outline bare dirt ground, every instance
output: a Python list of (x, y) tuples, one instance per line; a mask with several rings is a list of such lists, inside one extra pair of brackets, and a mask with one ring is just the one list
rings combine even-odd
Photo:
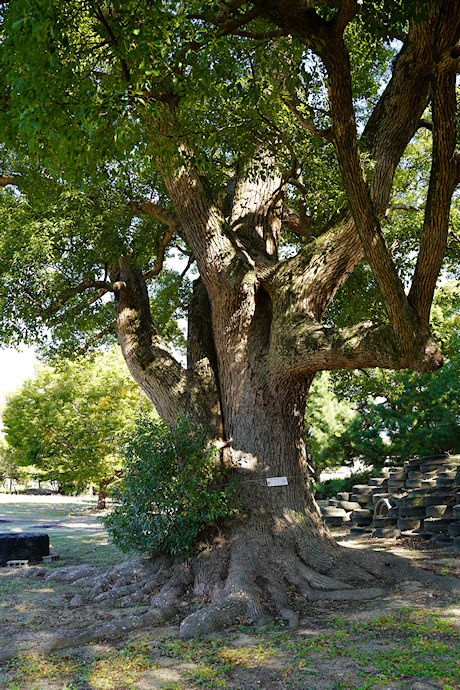
[[(0, 533), (45, 532), (50, 535), (51, 551), (60, 553), (60, 560), (49, 565), (12, 570), (0, 567), (0, 690), (20, 688), (47, 690), (115, 690), (126, 688), (177, 690), (224, 687), (236, 690), (284, 690), (288, 688), (319, 690), (380, 688), (449, 689), (460, 688), (460, 601), (448, 593), (429, 589), (417, 582), (402, 582), (376, 599), (361, 602), (317, 601), (296, 601), (301, 614), (300, 628), (293, 633), (281, 620), (257, 629), (248, 620), (241, 620), (239, 625), (201, 641), (181, 642), (178, 638), (178, 621), (203, 602), (192, 595), (171, 625), (149, 625), (149, 595), (130, 606), (130, 601), (99, 602), (89, 594), (84, 578), (110, 565), (120, 564), (120, 568), (130, 568), (133, 561), (111, 546), (92, 499), (68, 499), (61, 497), (0, 496)], [(403, 540), (349, 539), (344, 531), (336, 531), (337, 540), (352, 548), (389, 549), (436, 573), (460, 575), (460, 558), (447, 550), (412, 539)]]

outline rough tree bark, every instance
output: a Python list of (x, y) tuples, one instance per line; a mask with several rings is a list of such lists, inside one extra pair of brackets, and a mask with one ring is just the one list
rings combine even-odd
[[(277, 610), (294, 626), (298, 617), (289, 604), (292, 585), (306, 598), (314, 599), (316, 589), (349, 592), (356, 583), (410, 576), (434, 582), (436, 578), (386, 556), (341, 549), (326, 530), (309, 489), (303, 433), (305, 403), (313, 376), (320, 370), (376, 366), (432, 371), (442, 366), (442, 354), (429, 333), (429, 307), (445, 249), (451, 196), (456, 182), (454, 117), (456, 61), (449, 54), (459, 35), (460, 2), (430, 2), (423, 20), (410, 26), (405, 45), (393, 67), (393, 74), (359, 143), (353, 109), (349, 60), (343, 34), (357, 3), (343, 0), (334, 20), (325, 21), (304, 1), (253, 2), (260, 13), (318, 53), (328, 69), (332, 135), (350, 208), (339, 221), (290, 260), (277, 260), (285, 184), (268, 157), (262, 157), (266, 175), (262, 181), (240, 173), (223, 211), (195, 171), (184, 166), (173, 174), (165, 170), (164, 180), (176, 214), (174, 221), (194, 255), (201, 277), (190, 314), (189, 369), (183, 369), (163, 347), (152, 323), (143, 277), (132, 268), (129, 256), (120, 260), (116, 277), (117, 333), (130, 370), (165, 419), (172, 423), (176, 414), (185, 413), (211, 428), (215, 438), (223, 441), (223, 460), (240, 475), (241, 515), (220, 526), (220, 532), (203, 544), (198, 556), (179, 571), (176, 564), (169, 563), (167, 584), (156, 598), (157, 605), (169, 607), (187, 587), (209, 598), (209, 605), (182, 622), (181, 635), (186, 638), (221, 627), (244, 614), (260, 622), (267, 620), (267, 612)], [(420, 254), (409, 297), (405, 293), (379, 225), (379, 218), (387, 207), (394, 171), (418, 125), (431, 93), (433, 108), (433, 166)], [(364, 323), (342, 330), (326, 327), (321, 320), (334, 295), (363, 257), (369, 262), (387, 309), (388, 323)], [(364, 146), (375, 163), (371, 182), (365, 180), (358, 148)], [(267, 477), (287, 476), (287, 485), (268, 489)]]

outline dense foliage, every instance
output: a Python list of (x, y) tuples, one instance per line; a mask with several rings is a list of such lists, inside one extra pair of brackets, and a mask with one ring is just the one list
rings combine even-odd
[(125, 463), (123, 477), (110, 491), (115, 505), (113, 510), (105, 519), (106, 526), (115, 544), (124, 551), (136, 551), (150, 555), (157, 552), (191, 554), (197, 547), (197, 537), (202, 530), (207, 530), (221, 518), (237, 512), (234, 501), (235, 483), (229, 480), (216, 458), (216, 451), (202, 430), (185, 418), (179, 419), (172, 429), (159, 420), (144, 417), (138, 420), (135, 431), (126, 444), (124, 451)]

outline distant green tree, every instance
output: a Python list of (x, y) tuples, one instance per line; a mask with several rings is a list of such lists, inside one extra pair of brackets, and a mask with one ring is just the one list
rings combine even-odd
[(334, 391), (330, 373), (325, 371), (316, 376), (311, 388), (306, 408), (305, 423), (307, 434), (306, 439), (309, 463), (313, 479), (318, 482), (321, 472), (327, 468), (336, 468), (347, 463), (349, 458), (340, 442), (346, 429), (350, 426), (355, 414), (353, 407), (349, 402), (339, 398)]
[(40, 365), (36, 377), (25, 382), (19, 391), (7, 397), (2, 416), (8, 444), (17, 454), (18, 464), (25, 466), (32, 465), (41, 471), (44, 479), (57, 481), (60, 491), (67, 492), (81, 491), (90, 484), (97, 484), (99, 491), (99, 506), (104, 507), (107, 487), (121, 472), (121, 460), (118, 450), (122, 435), (132, 428), (141, 403), (138, 388), (132, 380), (119, 354), (112, 352), (79, 358), (75, 361), (62, 359), (54, 361), (53, 366)]

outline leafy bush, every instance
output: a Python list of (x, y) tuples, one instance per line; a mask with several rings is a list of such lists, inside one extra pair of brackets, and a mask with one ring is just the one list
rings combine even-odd
[(180, 418), (172, 429), (163, 422), (145, 417), (138, 420), (135, 432), (129, 439), (124, 449), (125, 467), (123, 477), (110, 491), (115, 504), (113, 510), (105, 519), (105, 524), (116, 546), (126, 552), (133, 550), (150, 555), (154, 552), (192, 554), (196, 548), (198, 534), (217, 519), (238, 512), (234, 504), (235, 482), (220, 465), (216, 449), (210, 445), (205, 432), (186, 418)]

